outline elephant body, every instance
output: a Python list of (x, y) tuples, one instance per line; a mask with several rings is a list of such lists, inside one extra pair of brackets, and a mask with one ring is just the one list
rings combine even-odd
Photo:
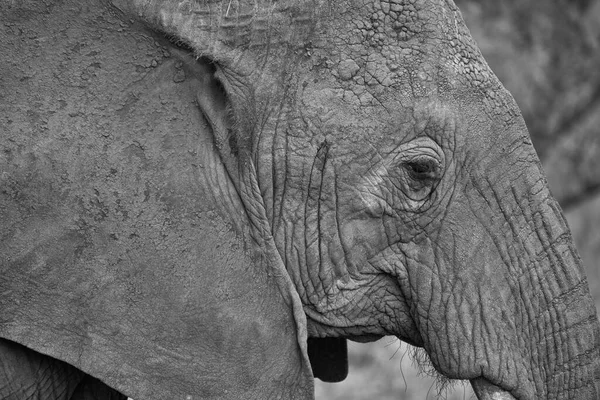
[(600, 392), (600, 329), (580, 263), (558, 205), (551, 196), (516, 105), (486, 66), (451, 1), (368, 2), (363, 8), (354, 3), (165, 1), (57, 1), (16, 3), (0, 0), (0, 61), (5, 72), (0, 81), (0, 337), (66, 363), (134, 399), (304, 399), (313, 397), (313, 376), (339, 381), (346, 374), (345, 339), (370, 340), (389, 334), (425, 349), (437, 371), (451, 378), (470, 379), (481, 399), (508, 393), (515, 398), (596, 399)]

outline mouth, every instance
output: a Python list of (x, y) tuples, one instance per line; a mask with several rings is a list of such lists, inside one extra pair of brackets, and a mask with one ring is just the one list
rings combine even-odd
[(479, 400), (515, 400), (515, 398), (509, 393), (503, 390), (497, 386), (491, 383), (484, 378), (478, 378), (470, 381), (471, 384), (476, 395)]
[[(326, 338), (308, 338), (308, 351), (313, 371), (314, 376), (325, 382), (341, 382), (347, 377), (348, 371), (348, 352), (346, 343), (346, 339), (356, 342), (363, 343), (367, 343), (375, 341), (382, 337), (369, 334), (368, 336), (356, 336), (344, 338), (340, 337), (334, 338), (330, 337)], [(469, 380), (478, 400), (517, 400), (513, 395), (482, 377)]]

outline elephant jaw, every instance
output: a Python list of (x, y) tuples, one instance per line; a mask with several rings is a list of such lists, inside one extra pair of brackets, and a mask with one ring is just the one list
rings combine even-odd
[(515, 400), (515, 398), (509, 393), (495, 385), (490, 382), (484, 378), (478, 378), (476, 379), (472, 379), (470, 382), (476, 395), (479, 400)]

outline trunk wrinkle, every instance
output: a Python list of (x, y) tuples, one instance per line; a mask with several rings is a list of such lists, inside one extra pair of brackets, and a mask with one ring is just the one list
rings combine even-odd
[[(599, 340), (596, 317), (588, 292), (588, 288), (579, 257), (573, 246), (571, 236), (560, 209), (541, 180), (539, 168), (535, 167), (520, 172), (520, 179), (509, 181), (503, 177), (495, 183), (485, 176), (472, 176), (471, 184), (483, 201), (469, 200), (472, 212), (489, 238), (490, 248), (495, 250), (501, 263), (498, 267), (497, 283), (510, 289), (501, 296), (508, 307), (506, 316), (497, 313), (494, 307), (481, 311), (480, 319), (486, 329), (480, 332), (483, 342), (501, 328), (501, 321), (513, 321), (505, 339), (516, 345), (512, 348), (485, 349), (485, 353), (500, 361), (501, 365), (512, 364), (509, 358), (525, 360), (524, 368), (518, 370), (514, 381), (506, 374), (502, 375), (499, 365), (490, 365), (483, 372), (498, 382), (506, 381), (521, 398), (596, 398), (596, 383)], [(503, 225), (505, 229), (492, 229)], [(526, 387), (535, 388), (531, 393)]]

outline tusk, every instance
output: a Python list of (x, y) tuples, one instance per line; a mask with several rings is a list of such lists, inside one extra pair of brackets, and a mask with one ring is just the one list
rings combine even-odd
[(470, 381), (476, 395), (479, 400), (515, 400), (515, 398), (509, 393), (495, 385), (483, 378), (477, 378)]

